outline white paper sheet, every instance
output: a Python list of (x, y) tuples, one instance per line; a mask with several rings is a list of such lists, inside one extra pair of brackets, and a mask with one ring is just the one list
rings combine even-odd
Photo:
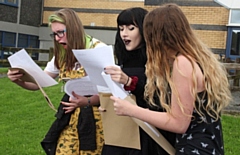
[(114, 59), (113, 48), (113, 47), (109, 45), (110, 46), (104, 46), (92, 49), (76, 50), (72, 50), (76, 58), (86, 71), (91, 81), (95, 84), (101, 86), (107, 87), (107, 85), (101, 75), (102, 71), (104, 71), (104, 67), (109, 66), (115, 65)]
[(26, 49), (23, 49), (8, 57), (8, 60), (12, 68), (21, 68), (25, 70), (28, 73), (38, 82), (41, 87), (46, 87), (51, 86), (57, 84), (58, 84), (55, 80), (43, 71), (32, 59), (25, 50)]
[(72, 93), (73, 91), (77, 94), (82, 96), (87, 95), (93, 95), (98, 94), (97, 86), (91, 82), (88, 76), (80, 78), (68, 80), (65, 85), (64, 88), (65, 93), (66, 93), (71, 97), (73, 97)]
[(107, 87), (97, 85), (97, 88), (98, 92), (105, 93), (111, 93), (110, 89)]
[(124, 90), (123, 85), (119, 84), (119, 83), (112, 80), (110, 75), (109, 74), (105, 74), (105, 72), (101, 72), (103, 73), (101, 74), (108, 87), (113, 95), (113, 96), (118, 97), (122, 99), (126, 98), (129, 93), (128, 92)]

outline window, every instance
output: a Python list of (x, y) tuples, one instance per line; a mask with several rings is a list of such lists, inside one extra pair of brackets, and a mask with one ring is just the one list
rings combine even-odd
[(18, 39), (18, 47), (27, 48), (39, 48), (39, 43), (38, 36), (35, 36), (23, 34), (19, 34)]
[[(39, 37), (37, 36), (23, 34), (19, 34), (18, 37), (18, 47), (25, 48), (39, 48)], [(38, 60), (38, 53), (32, 53), (32, 56), (33, 60)]]
[(11, 47), (15, 47), (16, 37), (16, 33), (7, 32), (1, 31), (0, 32), (0, 43), (4, 48), (4, 46), (7, 47), (5, 46)]
[(240, 25), (240, 8), (239, 10), (235, 9), (231, 9), (233, 10), (230, 10), (229, 23), (229, 25)]
[(231, 9), (230, 11), (229, 18), (228, 29), (227, 38), (226, 53), (226, 57), (231, 58), (229, 59), (235, 60), (236, 58), (240, 58), (240, 9)]
[(4, 46), (15, 47), (16, 39), (16, 33), (7, 32), (3, 32), (2, 43), (3, 41), (2, 46)]
[(39, 37), (37, 36), (29, 36), (29, 47), (35, 48), (39, 48)]
[(0, 0), (0, 3), (13, 6), (18, 6), (18, 0)]
[(230, 53), (231, 55), (235, 55), (240, 56), (240, 30), (233, 30), (232, 33), (232, 40)]
[(227, 44), (226, 53), (226, 57), (228, 57), (234, 60), (237, 58), (240, 58), (240, 27), (229, 27), (228, 29)]
[(2, 36), (3, 32), (0, 31), (0, 45), (2, 45), (2, 40), (3, 40), (2, 38), (3, 34)]
[[(0, 43), (2, 47), (15, 47), (16, 39), (16, 33), (15, 33), (0, 31)], [(7, 51), (0, 51), (0, 59), (5, 59), (12, 54), (14, 53)]]
[(16, 46), (21, 47), (23, 48), (28, 47), (28, 36), (27, 35), (19, 34), (18, 39), (18, 45)]

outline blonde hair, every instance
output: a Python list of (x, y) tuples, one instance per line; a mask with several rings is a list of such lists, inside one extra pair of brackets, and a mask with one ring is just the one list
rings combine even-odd
[(186, 17), (179, 7), (175, 4), (166, 4), (153, 10), (146, 15), (144, 22), (144, 35), (147, 47), (147, 55), (148, 59), (146, 65), (146, 69), (147, 83), (145, 87), (145, 97), (149, 102), (150, 105), (156, 106), (154, 99), (155, 93), (158, 97), (161, 105), (168, 113), (171, 113), (168, 90), (170, 84), (171, 91), (178, 97), (178, 104), (184, 114), (184, 108), (179, 98), (175, 85), (171, 79), (171, 67), (168, 61), (169, 51), (175, 51), (186, 57), (190, 61), (193, 68), (193, 72), (192, 76), (193, 88), (191, 92), (196, 101), (200, 101), (200, 100), (197, 94), (197, 81), (195, 73), (196, 69), (194, 65), (195, 62), (201, 67), (204, 78), (203, 82), (208, 101), (206, 106), (200, 104), (196, 107), (195, 103), (193, 103), (195, 109), (200, 116), (204, 116), (202, 109), (208, 114), (217, 120), (222, 109), (227, 106), (231, 98), (231, 93), (229, 89), (229, 85), (226, 71), (222, 64), (217, 60), (211, 50), (197, 38), (190, 26), (190, 25)]
[(64, 24), (66, 27), (66, 35), (68, 43), (67, 42), (67, 47), (66, 51), (55, 39), (54, 42), (54, 50), (55, 60), (55, 64), (58, 69), (62, 67), (65, 62), (65, 66), (68, 71), (72, 70), (73, 67), (75, 62), (77, 61), (73, 54), (72, 49), (85, 49), (85, 34), (83, 26), (81, 21), (75, 11), (71, 9), (65, 8), (66, 9), (61, 9), (57, 11), (53, 14), (49, 16), (49, 25), (50, 27), (52, 23), (57, 22)]

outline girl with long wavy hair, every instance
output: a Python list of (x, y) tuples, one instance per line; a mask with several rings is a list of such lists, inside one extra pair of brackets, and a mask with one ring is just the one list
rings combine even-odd
[(147, 122), (163, 130), (170, 131), (177, 134), (175, 147), (176, 149), (176, 155), (209, 154), (214, 154), (223, 155), (224, 151), (222, 130), (221, 121), (221, 112), (228, 104), (231, 99), (231, 95), (226, 71), (223, 65), (217, 60), (212, 52), (194, 33), (186, 17), (180, 8), (175, 4), (165, 4), (153, 10), (146, 15), (144, 22), (144, 35), (146, 43), (147, 53), (146, 73), (147, 79), (147, 83), (145, 87), (145, 98), (151, 106), (157, 107), (162, 106), (166, 112), (155, 112), (133, 105), (126, 101), (112, 96), (111, 98), (114, 102), (115, 112), (119, 115), (125, 115), (137, 118)]

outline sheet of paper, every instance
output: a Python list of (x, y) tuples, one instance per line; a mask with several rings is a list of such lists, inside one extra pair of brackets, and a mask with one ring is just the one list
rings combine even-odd
[(112, 80), (110, 75), (106, 74), (104, 73), (106, 72), (102, 72), (101, 74), (108, 87), (113, 95), (113, 96), (118, 97), (122, 99), (126, 98), (129, 93), (128, 92), (124, 90), (123, 85), (120, 84)]
[(73, 91), (77, 94), (82, 96), (89, 95), (93, 95), (98, 94), (97, 86), (91, 82), (88, 76), (86, 76), (81, 78), (68, 80), (65, 85), (64, 88), (65, 93), (66, 93), (71, 97), (73, 97), (72, 93)]
[(97, 85), (97, 88), (98, 92), (105, 93), (111, 93), (110, 89), (107, 87)]
[(51, 77), (42, 70), (32, 59), (25, 50), (26, 49), (23, 49), (8, 57), (8, 60), (12, 68), (21, 68), (23, 69), (29, 74), (38, 82), (41, 87), (46, 87), (51, 86), (57, 84), (57, 82)]
[(114, 59), (113, 48), (112, 46), (103, 46), (98, 48), (90, 49), (76, 50), (72, 50), (76, 58), (86, 71), (90, 79), (94, 84), (107, 87), (107, 85), (101, 75), (102, 72), (106, 66), (110, 66), (115, 65)]

